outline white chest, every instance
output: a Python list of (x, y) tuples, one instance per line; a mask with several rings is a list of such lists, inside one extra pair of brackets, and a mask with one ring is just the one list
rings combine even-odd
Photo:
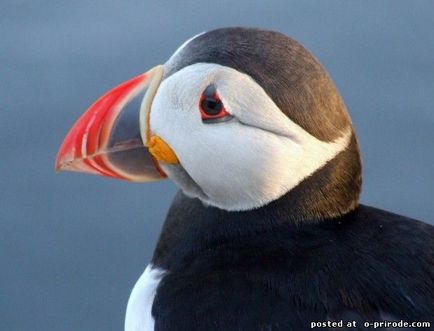
[(136, 283), (131, 293), (127, 307), (125, 321), (125, 331), (154, 331), (154, 319), (151, 312), (153, 303), (158, 285), (164, 274), (164, 270), (152, 267), (152, 265), (148, 265), (145, 270)]

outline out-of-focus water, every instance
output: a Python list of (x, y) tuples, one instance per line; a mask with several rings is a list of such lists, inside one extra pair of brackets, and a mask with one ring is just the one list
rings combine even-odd
[(166, 60), (183, 41), (199, 32), (217, 27), (238, 25), (262, 27), (280, 31), (296, 38), (316, 54), (334, 78), (347, 104), (360, 138), (364, 159), (364, 183), (363, 202), (430, 222), (434, 220), (434, 2), (430, 1), (272, 1), (146, 1), (96, 0), (92, 1), (2, 0), (0, 7), (0, 330), (122, 330), (125, 309), (130, 290), (149, 260), (166, 212), (176, 189), (169, 181), (150, 184), (132, 184), (77, 174), (55, 174), (53, 168), (55, 154), (65, 134), (78, 116), (107, 89)]

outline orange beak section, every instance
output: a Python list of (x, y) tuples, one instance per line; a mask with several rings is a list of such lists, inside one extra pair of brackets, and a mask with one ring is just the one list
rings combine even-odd
[(96, 101), (78, 120), (73, 126), (65, 138), (58, 152), (55, 164), (56, 171), (74, 171), (94, 174), (131, 181), (142, 182), (159, 180), (166, 177), (155, 159), (149, 152), (141, 138), (149, 136), (149, 132), (141, 132), (140, 117), (146, 114), (144, 119), (149, 123), (150, 106), (163, 76), (163, 66), (157, 66), (147, 72), (125, 82), (109, 91)]

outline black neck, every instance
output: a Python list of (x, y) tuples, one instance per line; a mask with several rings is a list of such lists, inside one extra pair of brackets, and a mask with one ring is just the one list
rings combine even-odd
[(260, 208), (247, 211), (231, 212), (209, 206), (204, 206), (200, 200), (188, 198), (181, 191), (176, 197), (170, 209), (154, 254), (153, 263), (159, 265), (165, 264), (167, 260), (176, 261), (172, 255), (181, 256), (190, 255), (191, 251), (203, 249), (210, 246), (212, 242), (226, 240), (232, 241), (240, 238), (274, 230), (282, 226), (296, 229), (308, 225), (312, 225), (316, 223), (329, 223), (336, 219), (345, 219), (344, 215), (357, 208), (361, 184), (361, 166), (357, 142), (353, 134), (349, 147), (292, 190), (280, 198)]

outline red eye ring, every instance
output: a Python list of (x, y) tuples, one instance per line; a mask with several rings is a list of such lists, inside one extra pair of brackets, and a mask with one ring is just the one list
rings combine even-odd
[(227, 112), (216, 90), (215, 86), (211, 83), (203, 92), (199, 102), (199, 107), (202, 121), (205, 123), (213, 123), (225, 121), (230, 119), (233, 116)]

